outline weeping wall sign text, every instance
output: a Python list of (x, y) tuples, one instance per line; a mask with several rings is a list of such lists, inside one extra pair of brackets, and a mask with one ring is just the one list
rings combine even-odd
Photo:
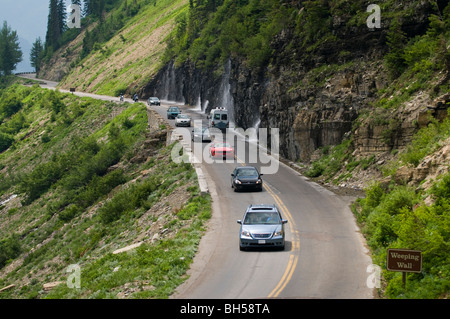
[(391, 271), (408, 272), (413, 272), (420, 273), (422, 270), (422, 256), (421, 251), (400, 249), (388, 249), (387, 254), (387, 270)]

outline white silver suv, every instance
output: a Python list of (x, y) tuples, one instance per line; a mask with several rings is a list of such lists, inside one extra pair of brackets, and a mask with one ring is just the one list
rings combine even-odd
[(285, 232), (284, 225), (288, 222), (282, 218), (278, 208), (274, 205), (250, 205), (247, 209), (242, 220), (237, 221), (241, 226), (239, 236), (239, 246), (241, 251), (252, 247), (270, 247), (279, 248), (283, 250), (285, 246)]

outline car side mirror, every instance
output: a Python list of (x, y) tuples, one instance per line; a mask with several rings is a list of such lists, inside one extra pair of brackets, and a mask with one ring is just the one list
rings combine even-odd
[(260, 176), (261, 176), (265, 175), (261, 173)]
[(232, 172), (231, 175), (232, 176), (234, 177), (234, 174)]
[(288, 223), (288, 220), (282, 220), (282, 224), (284, 224)]
[(237, 220), (238, 225), (239, 224), (242, 224), (242, 220)]

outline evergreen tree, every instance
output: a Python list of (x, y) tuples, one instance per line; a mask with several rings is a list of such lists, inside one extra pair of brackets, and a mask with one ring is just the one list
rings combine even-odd
[(4, 21), (2, 29), (0, 31), (0, 73), (3, 75), (8, 75), (12, 73), (18, 63), (22, 61), (22, 52), (20, 49), (18, 37), (16, 31), (12, 31), (10, 27), (8, 26), (6, 21)]
[(389, 31), (387, 35), (387, 43), (389, 48), (389, 52), (385, 57), (385, 62), (389, 71), (391, 79), (394, 79), (398, 77), (402, 74), (406, 67), (406, 63), (404, 55), (404, 50), (407, 40), (406, 34), (402, 31), (401, 26), (398, 19), (394, 19), (391, 24)]
[(61, 35), (60, 31), (61, 29), (59, 24), (58, 13), (58, 0), (50, 0), (49, 7), (49, 11), (47, 28), (46, 39), (46, 48), (52, 50), (57, 50), (59, 40)]
[(65, 0), (59, 0), (58, 3), (58, 7), (57, 5), (58, 10), (57, 14), (59, 25), (59, 31), (61, 35), (62, 35), (67, 28), (66, 22), (67, 18), (67, 10), (65, 2)]
[(97, 17), (102, 17), (103, 12), (105, 9), (105, 0), (84, 0), (84, 13), (87, 17), (87, 15), (91, 15)]
[(44, 47), (40, 37), (39, 37), (33, 44), (31, 51), (30, 56), (31, 65), (35, 68), (37, 74), (38, 72), (39, 74), (42, 59), (43, 57)]
[(67, 16), (65, 4), (65, 0), (50, 0), (46, 39), (46, 46), (47, 50), (55, 50), (59, 47), (60, 43), (60, 39), (62, 35), (66, 28), (66, 22)]

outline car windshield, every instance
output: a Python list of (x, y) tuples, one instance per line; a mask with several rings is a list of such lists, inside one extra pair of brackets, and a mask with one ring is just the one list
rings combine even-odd
[(216, 143), (215, 142), (214, 147), (224, 147), (228, 148), (231, 147), (229, 143)]
[(180, 110), (176, 107), (172, 107), (168, 109), (170, 110), (168, 111), (175, 112), (179, 111)]
[(254, 169), (239, 169), (237, 172), (236, 176), (241, 176), (256, 177), (258, 176), (258, 172)]
[(182, 114), (180, 114), (176, 117), (181, 118), (189, 118), (188, 115)]
[(267, 212), (263, 213), (259, 212), (251, 212), (247, 213), (244, 222), (244, 224), (248, 225), (267, 224), (280, 224), (280, 217), (278, 213), (273, 211), (271, 212)]
[(155, 101), (157, 101), (159, 99), (155, 97), (151, 97), (150, 100)]

